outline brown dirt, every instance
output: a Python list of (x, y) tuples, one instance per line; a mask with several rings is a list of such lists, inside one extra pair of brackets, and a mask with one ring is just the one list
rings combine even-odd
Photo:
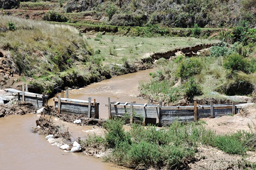
[(51, 134), (55, 137), (53, 138), (62, 138), (68, 141), (71, 141), (70, 132), (69, 134), (68, 130), (65, 130), (59, 126), (54, 124), (54, 123), (51, 118), (52, 117), (45, 117), (41, 116), (37, 121), (36, 119), (36, 128), (35, 128), (32, 130), (36, 133), (39, 133), (41, 135), (47, 135)]
[[(237, 115), (233, 116), (223, 116), (219, 118), (213, 118), (215, 119), (210, 118), (206, 118), (200, 119), (208, 123), (204, 126), (207, 126), (205, 127), (214, 131), (218, 134), (224, 134), (233, 133), (237, 131), (242, 130), (250, 132), (252, 129), (255, 133), (256, 131), (256, 107), (254, 106), (249, 106), (241, 109), (241, 110)], [(251, 126), (251, 128), (248, 127)]]
[(198, 148), (198, 153), (196, 154), (196, 158), (198, 161), (189, 164), (189, 167), (193, 170), (222, 170), (231, 169), (235, 170), (248, 168), (246, 169), (252, 169), (247, 161), (250, 161), (251, 163), (256, 162), (256, 157), (255, 153), (249, 152), (251, 153), (248, 153), (247, 157), (243, 158), (242, 156), (238, 155), (230, 155), (222, 151), (212, 147), (203, 145)]
[(9, 105), (0, 105), (0, 118), (3, 117), (5, 117), (11, 115), (24, 115), (28, 113), (35, 113), (35, 111), (34, 107), (31, 103), (25, 102), (17, 102), (17, 103)]
[(101, 126), (104, 121), (103, 119), (98, 119), (100, 120), (96, 121), (92, 118), (90, 119), (87, 118), (87, 116), (78, 114), (67, 113), (63, 113), (59, 114), (53, 107), (54, 106), (47, 106), (46, 105), (45, 110), (43, 114), (48, 115), (54, 116), (54, 117), (58, 118), (63, 121), (72, 123), (76, 120), (81, 120), (81, 123), (77, 124), (82, 126), (87, 125), (94, 125)]

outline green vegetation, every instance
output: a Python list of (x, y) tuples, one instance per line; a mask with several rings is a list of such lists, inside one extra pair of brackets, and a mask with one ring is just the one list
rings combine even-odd
[[(204, 39), (202, 40), (190, 37), (189, 38), (179, 37), (150, 37), (152, 38), (144, 37), (130, 37), (122, 36), (124, 37), (109, 35), (102, 35), (98, 33), (95, 38), (87, 38), (88, 44), (94, 49), (99, 49), (101, 52), (94, 55), (100, 58), (106, 58), (103, 62), (104, 65), (110, 63), (123, 64), (125, 60), (129, 59), (128, 60), (130, 64), (136, 61), (140, 61), (141, 58), (149, 57), (152, 53), (157, 52), (165, 52), (177, 48), (192, 46), (197, 44), (206, 43), (215, 43), (219, 40), (208, 40)], [(95, 37), (86, 33), (85, 37)]]
[[(226, 95), (249, 95), (253, 96), (256, 83), (255, 74), (255, 57), (256, 51), (255, 47), (256, 41), (255, 37), (256, 33), (255, 29), (248, 29), (248, 26), (246, 22), (242, 22), (241, 24), (228, 32), (220, 34), (224, 41), (223, 42), (220, 43), (212, 47), (210, 53), (206, 57), (204, 53), (197, 57), (186, 57), (178, 56), (169, 62), (165, 61), (157, 61), (158, 69), (156, 73), (152, 73), (152, 81), (148, 83), (139, 85), (142, 94), (147, 97), (158, 101), (171, 102), (176, 102), (182, 99), (183, 96), (190, 101), (192, 101), (194, 96), (203, 95), (198, 98), (206, 98), (211, 97), (218, 98), (222, 98)], [(194, 89), (191, 97), (186, 90), (189, 83)], [(228, 44), (225, 41), (230, 42), (235, 42), (232, 45)], [(190, 80), (193, 80), (193, 85), (191, 84)], [(197, 86), (200, 84), (201, 87)]]
[(195, 158), (198, 146), (205, 145), (215, 147), (229, 154), (235, 154), (246, 155), (246, 151), (255, 149), (253, 143), (255, 137), (253, 132), (250, 133), (242, 131), (227, 135), (217, 135), (215, 132), (205, 129), (202, 123), (194, 123), (184, 124), (177, 122), (175, 122), (169, 127), (159, 129), (153, 126), (148, 126), (146, 129), (144, 126), (137, 124), (133, 124), (130, 131), (125, 132), (123, 128), (124, 119), (115, 119), (113, 120), (109, 120), (103, 125), (107, 132), (105, 138), (94, 136), (83, 142), (89, 144), (89, 147), (94, 141), (96, 145), (105, 146), (106, 149), (113, 149), (111, 154), (107, 155), (106, 160), (128, 167), (135, 168), (143, 166), (143, 167), (147, 168), (151, 167), (156, 168), (178, 169), (182, 167), (188, 167), (188, 163)]
[[(94, 16), (100, 19), (105, 15), (109, 16), (110, 21), (108, 21), (111, 25), (122, 26), (140, 26), (153, 25), (157, 24), (167, 26), (169, 27), (192, 28), (196, 25), (199, 27), (228, 27), (236, 25), (236, 21), (247, 20), (252, 28), (255, 22), (254, 9), (254, 5), (249, 4), (254, 4), (254, 0), (246, 1), (247, 0), (239, 1), (217, 1), (193, 0), (189, 1), (185, 0), (165, 0), (160, 3), (154, 0), (147, 1), (141, 0), (129, 0), (125, 1), (121, 0), (108, 0), (99, 3), (98, 1), (87, 3), (78, 2), (74, 0), (70, 0), (65, 8), (68, 13), (76, 11), (83, 12), (81, 11), (94, 12)], [(119, 10), (111, 10), (115, 8)]]
[(67, 16), (66, 18), (65, 15), (61, 14), (58, 13), (53, 11), (50, 11), (43, 16), (43, 20), (52, 21), (63, 22), (67, 22), (68, 20)]
[(15, 25), (13, 24), (15, 23), (10, 22), (8, 23), (9, 27), (9, 30), (13, 31), (17, 29)]

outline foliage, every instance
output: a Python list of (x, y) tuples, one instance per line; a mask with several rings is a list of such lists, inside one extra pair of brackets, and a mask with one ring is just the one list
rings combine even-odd
[(65, 15), (57, 13), (58, 12), (52, 11), (47, 12), (43, 17), (43, 20), (52, 21), (63, 22), (67, 22), (68, 20), (68, 19)]
[(216, 57), (226, 56), (230, 54), (231, 52), (232, 51), (228, 48), (226, 43), (222, 41), (221, 43), (217, 44), (212, 47), (211, 48), (211, 56)]
[(10, 22), (8, 23), (9, 27), (9, 30), (14, 31), (17, 29), (14, 23)]
[[(115, 119), (117, 120), (108, 120), (104, 126), (104, 127), (108, 127), (106, 135), (111, 134), (111, 140), (106, 140), (100, 139), (95, 142), (102, 141), (108, 147), (113, 148), (113, 151), (107, 159), (122, 165), (133, 168), (138, 168), (138, 166), (142, 165), (146, 168), (152, 167), (160, 169), (164, 166), (169, 169), (178, 169), (182, 167), (188, 167), (188, 162), (193, 160), (198, 147), (201, 143), (207, 145), (220, 149), (227, 153), (244, 155), (247, 150), (251, 148), (246, 144), (253, 138), (253, 134), (247, 132), (241, 131), (228, 135), (218, 135), (214, 132), (206, 129), (201, 123), (190, 123), (186, 124), (176, 121), (168, 128), (159, 129), (153, 126), (144, 127), (138, 124), (132, 124), (130, 131), (126, 132), (122, 131), (122, 123), (125, 122)], [(111, 145), (114, 141), (115, 145)]]
[(202, 69), (202, 64), (199, 59), (195, 58), (187, 58), (185, 59), (180, 63), (177, 73), (179, 77), (186, 79), (192, 76), (200, 73)]
[(130, 136), (126, 136), (124, 130), (122, 126), (123, 126), (124, 122), (122, 119), (113, 119), (115, 120), (110, 120), (105, 123), (104, 126), (104, 128), (109, 132), (106, 135), (106, 140), (108, 143), (108, 147), (113, 148), (120, 145), (123, 142), (128, 140), (128, 142), (130, 142), (128, 138)]
[(109, 18), (110, 21), (115, 13), (116, 13), (117, 9), (115, 5), (110, 5), (106, 10), (106, 12)]
[(223, 68), (229, 69), (233, 72), (236, 71), (242, 71), (246, 73), (250, 72), (249, 71), (250, 65), (248, 61), (242, 56), (238, 54), (233, 54), (229, 56), (225, 61), (223, 66), (225, 67)]
[(188, 100), (191, 101), (193, 100), (194, 96), (198, 95), (202, 95), (203, 94), (202, 92), (202, 88), (195, 82), (194, 78), (190, 78), (186, 84), (185, 82), (185, 94), (187, 98), (188, 96)]
[(197, 38), (200, 37), (201, 31), (200, 27), (196, 24), (195, 24), (193, 29), (192, 30), (192, 35)]

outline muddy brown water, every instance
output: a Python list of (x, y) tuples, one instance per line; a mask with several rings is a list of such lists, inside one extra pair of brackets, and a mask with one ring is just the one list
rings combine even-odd
[[(99, 108), (100, 118), (108, 118), (107, 106), (105, 106), (108, 102), (108, 97), (110, 97), (111, 101), (126, 102), (134, 102), (143, 104), (148, 102), (148, 101), (142, 98), (140, 98), (136, 97), (140, 94), (138, 89), (140, 81), (141, 82), (146, 82), (150, 80), (149, 72), (150, 73), (154, 71), (154, 69), (150, 69), (146, 70), (133, 73), (115, 77), (96, 83), (94, 83), (83, 88), (77, 89), (69, 90), (69, 98), (76, 99), (84, 100), (88, 100), (88, 96), (92, 98), (92, 102), (95, 98), (100, 104)], [(51, 98), (49, 101), (49, 105), (53, 105), (53, 101)], [(66, 96), (65, 92), (63, 97), (67, 97)], [(62, 94), (58, 94), (56, 95), (60, 95)]]
[(35, 127), (35, 122), (38, 118), (38, 115), (28, 114), (23, 116), (17, 115), (10, 116), (0, 119), (0, 170), (15, 170), (21, 169), (28, 170), (32, 169), (43, 170), (47, 169), (62, 170), (72, 170), (80, 169), (97, 170), (95, 169), (104, 170), (117, 170), (121, 168), (108, 163), (101, 162), (103, 160), (92, 157), (87, 156), (82, 154), (74, 153), (67, 153), (55, 146), (50, 145), (45, 138), (45, 137), (31, 132), (31, 127)]
[[(24, 169), (28, 170), (32, 169), (43, 170), (47, 169), (64, 170), (77, 169), (98, 170), (112, 170), (125, 169), (112, 164), (101, 162), (103, 160), (77, 153), (67, 153), (59, 149), (58, 147), (50, 145), (44, 137), (34, 133), (32, 133), (31, 128), (35, 126), (35, 122), (39, 117), (36, 115), (28, 114), (23, 116), (17, 115), (6, 117), (0, 119), (0, 170), (7, 170)], [(111, 97), (111, 101), (130, 102), (135, 101), (138, 103), (146, 103), (146, 100), (138, 98), (139, 92), (138, 90), (139, 82), (144, 81), (148, 81), (150, 78), (149, 73), (154, 70), (147, 70), (116, 77), (97, 83), (92, 84), (83, 88), (69, 91), (69, 96), (70, 98), (87, 100), (89, 96), (101, 103), (100, 108), (100, 118), (107, 118), (107, 107), (104, 106), (107, 104), (107, 97)], [(75, 136), (82, 134), (73, 134)]]

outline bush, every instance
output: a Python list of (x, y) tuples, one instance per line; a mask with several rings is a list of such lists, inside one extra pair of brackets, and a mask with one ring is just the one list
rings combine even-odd
[(234, 136), (230, 135), (226, 135), (224, 136), (217, 136), (215, 139), (216, 146), (221, 150), (222, 150), (227, 153), (232, 154), (244, 154), (246, 151), (246, 149), (242, 142), (236, 139)]
[(230, 55), (225, 61), (224, 64), (224, 68), (227, 69), (231, 70), (232, 72), (237, 71), (242, 71), (246, 73), (248, 73), (250, 68), (250, 65), (248, 61), (242, 56), (238, 54), (234, 54)]
[(8, 23), (9, 27), (9, 30), (13, 31), (17, 29), (14, 23), (10, 22)]
[(178, 71), (178, 75), (179, 77), (187, 79), (187, 78), (200, 73), (202, 69), (202, 63), (198, 60), (200, 59), (194, 58), (191, 58), (183, 60), (179, 66)]
[(115, 119), (113, 120), (109, 120), (104, 124), (104, 128), (109, 132), (106, 135), (106, 140), (108, 143), (108, 147), (113, 148), (119, 145), (123, 142), (128, 141), (130, 144), (131, 142), (129, 136), (126, 136), (123, 127), (124, 121), (120, 119)]
[(68, 20), (68, 18), (62, 14), (56, 13), (58, 12), (50, 11), (43, 16), (43, 20), (52, 21), (63, 22), (67, 22)]
[(227, 46), (228, 45), (224, 42), (220, 42), (222, 43), (215, 45), (212, 47), (211, 48), (211, 56), (216, 57), (218, 57), (230, 55), (231, 51)]
[(115, 14), (117, 10), (116, 6), (112, 5), (111, 5), (107, 8), (106, 12), (109, 18), (109, 20), (111, 20), (114, 14)]
[(202, 94), (202, 89), (200, 85), (199, 85), (195, 82), (194, 78), (190, 78), (186, 84), (185, 85), (185, 94), (189, 101), (192, 101), (194, 97), (194, 96), (198, 95), (202, 95), (203, 93)]
[(200, 37), (201, 32), (201, 28), (196, 24), (195, 24), (193, 29), (192, 30), (192, 35), (197, 38)]

